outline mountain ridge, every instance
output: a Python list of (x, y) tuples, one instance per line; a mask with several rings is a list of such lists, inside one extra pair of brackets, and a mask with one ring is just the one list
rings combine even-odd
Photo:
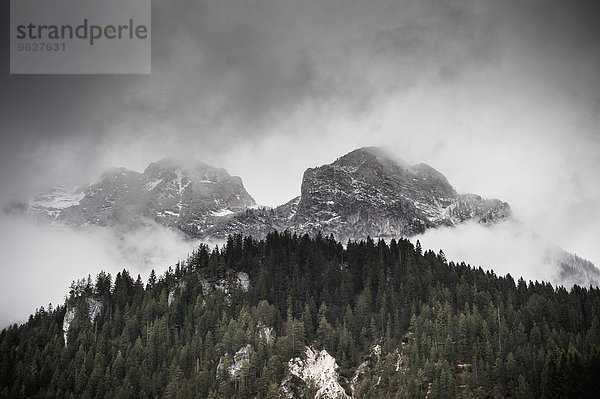
[[(337, 159), (333, 163), (307, 169), (303, 176), (300, 196), (269, 210), (264, 206), (262, 211), (244, 187), (241, 177), (230, 176), (226, 170), (198, 162), (186, 168), (172, 157), (151, 163), (140, 173), (123, 168), (113, 168), (104, 172), (96, 182), (72, 191), (57, 190), (53, 202), (42, 201), (52, 193), (35, 196), (29, 203), (29, 211), (34, 214), (51, 216), (52, 221), (73, 225), (97, 224), (102, 225), (117, 225), (125, 229), (142, 225), (147, 218), (167, 227), (179, 229), (191, 238), (208, 239), (226, 238), (231, 233), (249, 233), (262, 238), (270, 231), (287, 229), (314, 235), (317, 231), (335, 235), (343, 240), (354, 238), (411, 236), (441, 225), (454, 225), (473, 218), (482, 223), (495, 223), (511, 216), (510, 205), (499, 200), (486, 200), (477, 195), (457, 193), (442, 173), (423, 163), (410, 165), (379, 147), (365, 147), (353, 151)], [(256, 213), (250, 216), (247, 211)]]
[(215, 168), (198, 161), (192, 168), (184, 169), (171, 157), (149, 164), (142, 173), (122, 168), (112, 168), (104, 172), (96, 182), (69, 192), (57, 192), (68, 198), (77, 194), (77, 198), (64, 207), (54, 205), (61, 202), (59, 198), (53, 198), (53, 202), (46, 205), (43, 201), (44, 195), (34, 197), (29, 203), (29, 211), (38, 216), (51, 216), (52, 221), (77, 226), (92, 224), (116, 227), (125, 231), (144, 225), (150, 220), (166, 227), (179, 229), (188, 235), (193, 236), (199, 225), (211, 223), (217, 217), (243, 210), (256, 205), (253, 198), (244, 188), (241, 178), (230, 175), (224, 168)]
[[(319, 232), (336, 236), (340, 240), (372, 238), (387, 238), (416, 235), (430, 228), (455, 225), (468, 220), (475, 220), (483, 224), (494, 223), (509, 219), (512, 215), (509, 204), (496, 199), (488, 200), (474, 194), (458, 194), (443, 175), (429, 165), (423, 164), (410, 165), (390, 155), (380, 147), (365, 147), (353, 151), (328, 164), (306, 170), (303, 176), (300, 196), (267, 212), (259, 210), (251, 211), (255, 215), (236, 214), (220, 221), (207, 232), (209, 237), (226, 238), (229, 234), (240, 232), (245, 234), (256, 233), (258, 225), (268, 226), (270, 231), (287, 229), (302, 233), (315, 234)], [(269, 231), (264, 231), (258, 236), (263, 236)]]
[[(260, 207), (246, 190), (240, 177), (230, 175), (224, 168), (216, 168), (198, 161), (184, 163), (174, 158), (167, 158), (149, 164), (142, 173), (116, 167), (103, 173), (98, 181), (75, 190), (55, 189), (31, 199), (28, 208), (29, 212), (52, 222), (76, 226), (91, 224), (114, 227), (123, 233), (154, 223), (180, 231), (188, 238), (209, 241), (222, 241), (234, 234), (248, 235), (261, 239), (271, 232), (288, 230), (300, 234), (332, 234), (341, 241), (384, 238), (412, 237), (439, 227), (453, 227), (468, 222), (489, 225), (515, 220), (509, 204), (497, 199), (485, 199), (478, 195), (458, 193), (442, 173), (424, 163), (410, 165), (381, 147), (363, 147), (345, 154), (331, 163), (306, 169), (303, 175), (300, 196), (274, 208)], [(568, 282), (600, 284), (600, 270), (580, 259), (549, 249), (543, 262), (559, 269), (558, 277)]]

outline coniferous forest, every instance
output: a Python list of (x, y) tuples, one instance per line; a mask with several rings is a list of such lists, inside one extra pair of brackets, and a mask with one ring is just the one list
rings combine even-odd
[[(316, 384), (289, 377), (288, 360), (303, 355), (307, 346), (330, 353), (338, 363), (339, 382), (348, 396), (359, 398), (510, 398), (595, 397), (600, 365), (600, 290), (575, 286), (569, 290), (541, 282), (530, 282), (447, 261), (442, 251), (436, 254), (406, 240), (349, 242), (345, 248), (332, 237), (298, 236), (287, 232), (270, 234), (263, 240), (233, 235), (222, 248), (201, 247), (161, 276), (151, 273), (147, 283), (123, 270), (115, 276), (105, 273), (73, 282), (65, 305), (38, 309), (24, 325), (7, 327), (0, 335), (0, 397), (115, 398), (242, 398), (315, 397)], [(231, 367), (246, 347), (240, 367)], [(67, 332), (63, 332), (64, 318), (69, 320)]]

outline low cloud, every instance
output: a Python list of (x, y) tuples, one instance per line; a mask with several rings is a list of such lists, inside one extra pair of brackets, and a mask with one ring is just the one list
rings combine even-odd
[(453, 228), (442, 228), (429, 230), (423, 234), (411, 239), (413, 243), (419, 240), (424, 251), (430, 249), (437, 253), (441, 248), (449, 261), (464, 262), (474, 267), (481, 267), (486, 270), (492, 270), (499, 276), (509, 274), (516, 280), (521, 277), (528, 281), (548, 281), (557, 284), (558, 268), (548, 259), (557, 248), (550, 241), (536, 234), (517, 222), (507, 222), (491, 226), (485, 226), (473, 222), (463, 224)]
[(47, 307), (50, 302), (54, 306), (63, 304), (71, 282), (89, 275), (94, 279), (97, 273), (102, 270), (109, 272), (114, 276), (125, 267), (135, 278), (139, 272), (145, 282), (152, 268), (159, 274), (180, 260), (184, 260), (190, 252), (198, 246), (198, 242), (184, 240), (180, 234), (158, 225), (154, 225), (126, 234), (119, 234), (109, 228), (91, 226), (75, 229), (67, 227), (46, 225), (22, 216), (8, 215), (0, 215), (0, 241), (3, 245), (0, 255), (0, 267), (2, 275), (0, 282), (0, 290), (3, 294), (0, 306), (0, 329), (12, 323), (24, 322), (31, 313), (41, 306)]
[[(276, 206), (299, 194), (303, 170), (324, 164), (362, 145), (384, 145), (408, 163), (426, 162), (442, 172), (459, 192), (471, 192), (508, 202), (519, 220), (565, 248), (600, 265), (600, 224), (599, 147), (600, 99), (598, 2), (583, 0), (543, 2), (532, 0), (442, 2), (414, 0), (391, 2), (332, 0), (237, 2), (212, 0), (173, 2), (153, 0), (153, 73), (147, 76), (91, 75), (69, 76), (9, 75), (7, 62), (0, 76), (0, 202), (25, 199), (49, 183), (76, 186), (87, 184), (109, 166), (124, 166), (138, 171), (164, 156), (193, 157), (242, 177), (249, 192), (261, 204)], [(102, 268), (116, 270), (137, 265), (137, 252), (172, 263), (187, 252), (178, 237), (158, 229), (115, 239), (102, 230), (57, 231), (20, 220), (0, 220), (0, 237), (6, 248), (2, 250), (3, 295), (0, 322), (10, 308), (31, 310), (45, 302), (61, 302), (72, 278), (93, 274)], [(528, 278), (546, 279), (548, 270), (536, 255), (544, 245), (504, 225), (489, 229), (466, 225), (454, 230), (431, 231), (422, 238), (424, 245), (444, 249), (449, 257), (505, 272), (526, 273)], [(9, 26), (9, 3), (0, 6), (0, 25)], [(0, 45), (0, 51), (8, 54), (8, 42)], [(28, 304), (21, 298), (32, 295)], [(142, 261), (138, 270), (148, 269)]]
[[(0, 240), (4, 247), (1, 252), (0, 267), (3, 277), (0, 281), (0, 291), (4, 294), (0, 307), (0, 329), (10, 324), (24, 322), (35, 309), (52, 302), (53, 306), (63, 304), (72, 280), (96, 275), (100, 270), (105, 270), (114, 276), (125, 268), (135, 277), (140, 274), (145, 283), (151, 268), (160, 274), (179, 260), (183, 260), (199, 245), (198, 241), (187, 240), (179, 233), (155, 224), (126, 234), (118, 233), (111, 228), (92, 226), (78, 229), (36, 222), (30, 218), (18, 215), (0, 215)], [(433, 229), (411, 239), (413, 243), (419, 240), (424, 250), (431, 249), (437, 253), (441, 248), (449, 261), (468, 263), (472, 266), (492, 270), (498, 275), (510, 274), (515, 280), (522, 276), (525, 280), (558, 282), (558, 267), (548, 259), (557, 248), (551, 241), (533, 232), (519, 222), (506, 222), (491, 226), (485, 226), (475, 223), (467, 223), (451, 228)]]

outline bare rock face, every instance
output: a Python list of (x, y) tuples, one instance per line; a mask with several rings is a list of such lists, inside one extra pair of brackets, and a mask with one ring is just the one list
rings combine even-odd
[(144, 211), (157, 222), (164, 225), (176, 227), (191, 235), (199, 235), (218, 218), (241, 211), (255, 205), (254, 199), (248, 194), (243, 185), (241, 178), (229, 175), (225, 169), (212, 167), (202, 163), (198, 163), (189, 169), (184, 169), (178, 166), (176, 162), (167, 159), (156, 163), (150, 164), (143, 174), (143, 178), (147, 181), (146, 188), (151, 194)]
[(467, 221), (474, 220), (480, 223), (490, 224), (511, 218), (511, 212), (508, 204), (496, 199), (488, 200), (473, 194), (458, 194), (442, 174), (426, 164), (409, 165), (375, 146), (352, 151), (330, 164), (308, 169), (304, 174), (301, 189), (301, 196), (275, 209), (251, 210), (222, 219), (212, 228), (207, 231), (207, 236), (213, 238), (223, 238), (232, 233), (238, 232), (260, 237), (275, 229), (282, 230), (286, 229), (302, 234), (332, 234), (341, 241), (364, 239), (368, 236), (378, 238), (387, 238), (416, 235), (430, 228), (455, 225)]
[(287, 397), (293, 397), (292, 392), (286, 388), (286, 383), (292, 375), (301, 379), (306, 383), (312, 382), (316, 385), (317, 391), (314, 398), (321, 399), (350, 399), (339, 382), (338, 366), (335, 359), (325, 350), (318, 351), (310, 347), (305, 347), (305, 359), (298, 357), (289, 360), (288, 365), (290, 376), (283, 381), (282, 386), (282, 393)]
[(226, 170), (197, 162), (191, 167), (183, 167), (173, 159), (166, 159), (150, 164), (142, 174), (122, 168), (108, 170), (96, 183), (72, 191), (56, 188), (34, 198), (29, 205), (30, 212), (57, 222), (78, 226), (90, 224), (116, 227), (126, 231), (152, 222), (181, 231), (191, 238), (224, 239), (230, 234), (241, 233), (259, 238), (274, 230), (288, 230), (303, 234), (333, 234), (342, 241), (363, 239), (368, 236), (386, 238), (417, 235), (429, 228), (454, 225), (473, 219), (481, 223), (495, 223), (511, 217), (510, 206), (499, 200), (488, 200), (473, 194), (458, 194), (442, 174), (426, 164), (409, 165), (376, 147), (356, 149), (330, 164), (305, 170), (300, 196), (274, 209), (257, 207), (254, 200), (246, 191), (240, 178), (228, 174)]
[[(231, 234), (241, 234), (263, 239), (269, 232), (288, 230), (297, 234), (332, 234), (340, 241), (414, 236), (433, 228), (471, 222), (489, 225), (512, 219), (510, 205), (498, 199), (485, 199), (475, 194), (458, 194), (442, 173), (425, 164), (410, 165), (378, 147), (368, 147), (355, 150), (329, 164), (305, 170), (301, 187), (301, 195), (276, 208), (259, 207), (245, 189), (241, 179), (220, 168), (215, 168), (200, 162), (185, 166), (171, 158), (150, 164), (142, 174), (122, 168), (109, 170), (95, 183), (72, 191), (56, 188), (32, 198), (28, 205), (29, 213), (51, 221), (74, 226), (96, 225), (110, 226), (125, 232), (154, 223), (182, 232), (186, 237), (211, 241), (225, 240)], [(572, 256), (550, 254), (548, 263), (560, 270), (559, 281), (597, 284), (600, 272), (590, 263)]]
[(53, 221), (61, 214), (63, 209), (78, 205), (84, 197), (84, 193), (77, 191), (71, 191), (64, 187), (59, 186), (55, 186), (50, 188), (47, 192), (38, 194), (31, 199), (28, 204), (28, 210), (32, 213), (38, 216), (48, 218)]
[(427, 229), (444, 225), (454, 225), (467, 220), (476, 220), (480, 222), (494, 223), (510, 217), (510, 206), (498, 200), (486, 200), (474, 195), (459, 195), (440, 172), (425, 164), (409, 165), (395, 158), (379, 148), (360, 148), (338, 159), (334, 163), (306, 171), (302, 185), (302, 194), (294, 220), (299, 229), (308, 231), (321, 230), (332, 233), (343, 241), (349, 239), (363, 239), (368, 236), (387, 238), (419, 234)]
[[(67, 337), (69, 328), (73, 322), (77, 321), (77, 318), (81, 316), (78, 312), (77, 306), (72, 303), (71, 304), (67, 304), (67, 308), (63, 320), (63, 331), (65, 346), (67, 345)], [(87, 315), (91, 323), (94, 323), (95, 319), (101, 313), (104, 306), (102, 302), (98, 299), (91, 297), (87, 297), (89, 298), (85, 298), (85, 311), (87, 311)]]
[(225, 367), (227, 367), (227, 371), (230, 378), (234, 380), (239, 380), (242, 376), (242, 370), (245, 365), (249, 365), (253, 351), (252, 345), (248, 344), (238, 350), (233, 356), (233, 357), (228, 354), (226, 354), (220, 359), (217, 368), (217, 372), (221, 371)]
[(192, 237), (200, 236), (221, 218), (244, 210), (255, 205), (255, 201), (246, 191), (240, 178), (236, 176), (230, 176), (224, 169), (212, 167), (199, 162), (190, 167), (182, 167), (175, 160), (165, 159), (148, 166), (144, 172), (140, 173), (122, 168), (106, 171), (97, 182), (73, 191), (62, 189), (53, 189), (32, 199), (29, 206), (30, 213), (40, 216), (45, 216), (56, 222), (77, 226), (91, 225), (111, 226), (125, 231), (154, 222), (167, 227), (178, 229)]

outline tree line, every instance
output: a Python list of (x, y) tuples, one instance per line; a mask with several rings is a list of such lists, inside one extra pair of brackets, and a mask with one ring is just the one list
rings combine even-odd
[[(8, 327), (0, 335), (0, 397), (131, 398), (279, 398), (289, 358), (303, 355), (305, 345), (327, 350), (338, 361), (340, 382), (348, 394), (363, 398), (522, 397), (594, 397), (593, 381), (600, 364), (600, 296), (597, 288), (574, 287), (569, 290), (543, 282), (526, 282), (460, 263), (448, 262), (441, 250), (437, 254), (407, 240), (348, 242), (345, 247), (331, 236), (298, 236), (287, 231), (270, 233), (263, 241), (239, 235), (230, 236), (222, 247), (202, 246), (159, 277), (153, 270), (145, 283), (124, 270), (113, 277), (105, 272), (73, 282), (64, 305), (38, 309), (25, 324)], [(292, 377), (287, 387), (297, 396), (314, 397), (314, 386)], [(249, 344), (251, 352), (238, 371), (231, 373), (235, 353)], [(76, 315), (64, 339), (63, 320), (68, 310)], [(249, 276), (250, 284), (247, 290), (235, 279), (241, 271)], [(90, 299), (102, 306), (94, 319), (89, 311)], [(365, 365), (352, 391), (352, 378), (360, 364)], [(374, 345), (381, 347), (381, 354), (373, 354)]]

